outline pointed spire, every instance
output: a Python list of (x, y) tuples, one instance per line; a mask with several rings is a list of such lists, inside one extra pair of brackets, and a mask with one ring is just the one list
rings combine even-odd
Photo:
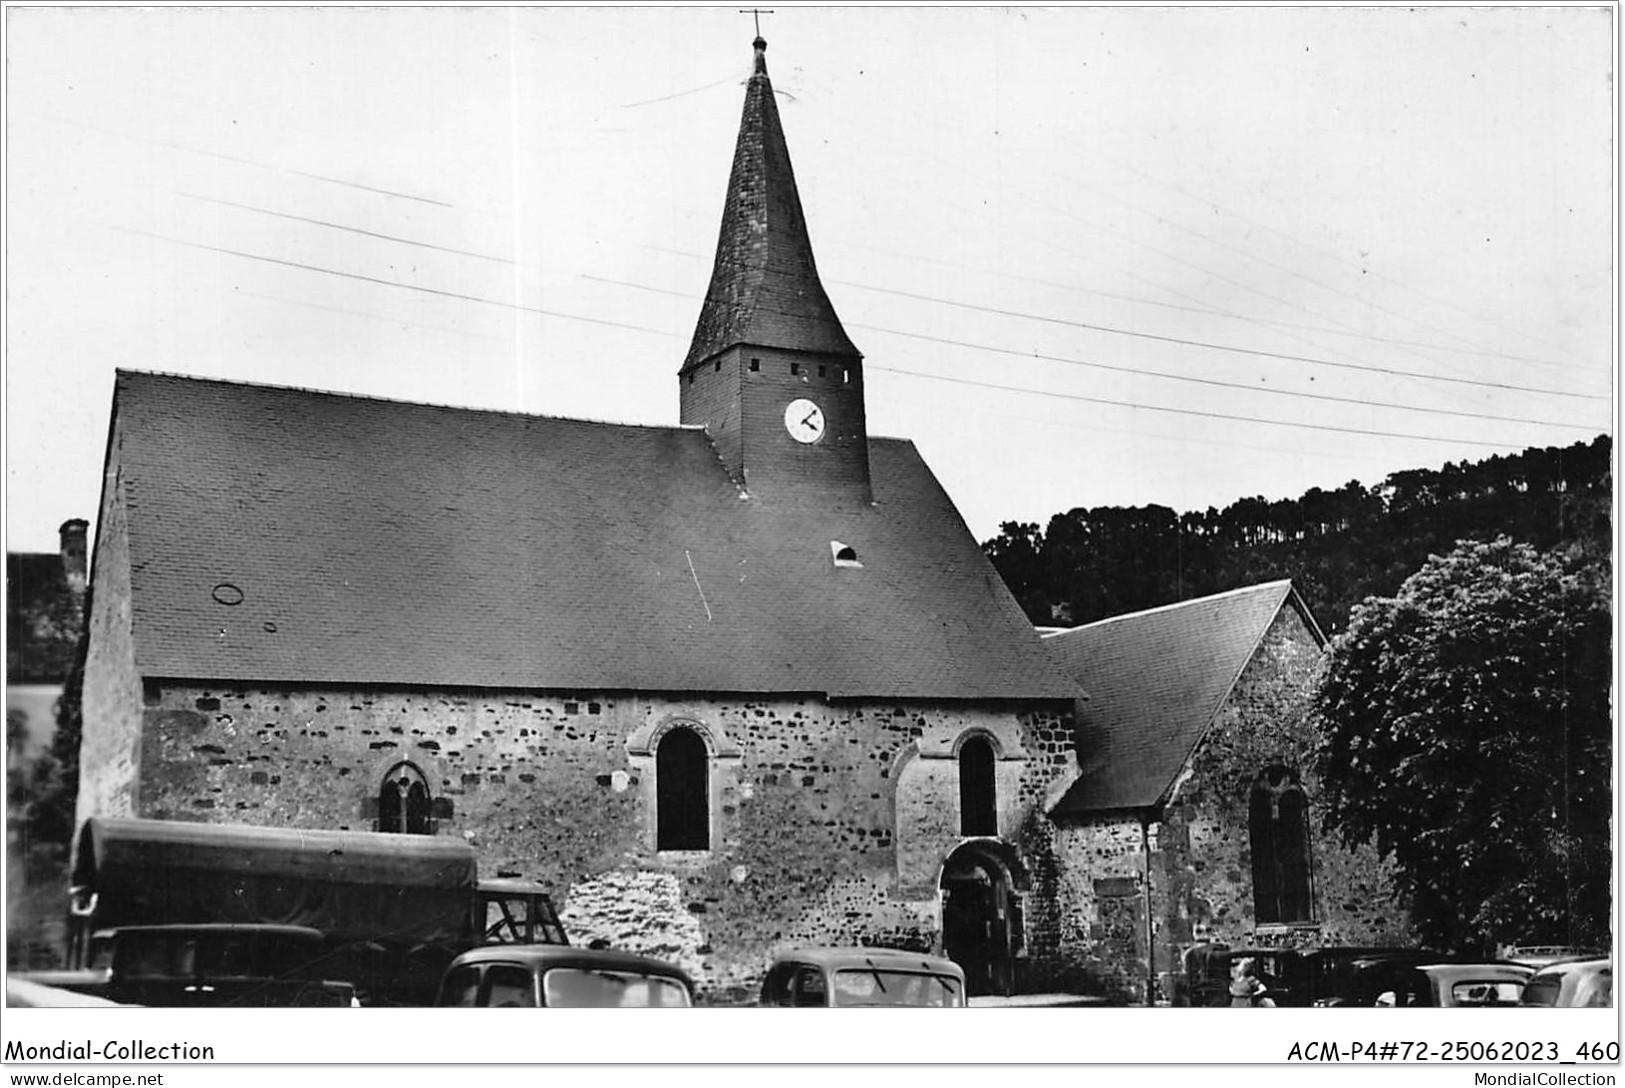
[(748, 84), (711, 279), (684, 370), (737, 343), (860, 357), (859, 352), (847, 336), (819, 280), (787, 148), (766, 66), (766, 40), (756, 37), (753, 73)]

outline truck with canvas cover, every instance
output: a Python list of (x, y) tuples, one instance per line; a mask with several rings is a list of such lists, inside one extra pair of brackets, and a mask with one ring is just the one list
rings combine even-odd
[(444, 968), (461, 952), (484, 943), (567, 943), (551, 900), (541, 886), (511, 879), (480, 882), (475, 851), (466, 843), (428, 836), (96, 817), (87, 820), (80, 833), (71, 877), (68, 962), (72, 968), (85, 965), (92, 936), (122, 927), (188, 924), (271, 924), (309, 927), (322, 933), (321, 964), (288, 964), (289, 973), (319, 969), (323, 977), (348, 979), (368, 1004), (429, 1004)]

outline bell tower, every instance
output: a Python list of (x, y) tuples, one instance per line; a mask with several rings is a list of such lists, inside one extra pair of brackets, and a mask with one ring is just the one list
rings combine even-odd
[(834, 500), (871, 501), (862, 357), (845, 332), (820, 282), (765, 60), (766, 41), (757, 37), (711, 278), (690, 349), (679, 373), (681, 423), (705, 425), (731, 475), (751, 494), (766, 498), (792, 493), (818, 493)]

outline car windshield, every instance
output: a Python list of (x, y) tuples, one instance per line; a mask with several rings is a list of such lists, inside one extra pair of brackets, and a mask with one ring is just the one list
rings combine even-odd
[(1551, 1007), (1556, 1005), (1561, 987), (1561, 979), (1556, 975), (1533, 978), (1522, 992), (1520, 1003), (1526, 1006)]
[(833, 1004), (842, 1007), (958, 1007), (964, 1004), (963, 988), (957, 978), (941, 974), (870, 968), (839, 969), (835, 975)]
[(692, 1004), (687, 988), (676, 979), (627, 971), (613, 971), (578, 968), (554, 968), (545, 973), (543, 983), (546, 1006), (553, 1007), (597, 1008), (630, 1007), (687, 1007)]
[(1483, 1007), (1517, 1005), (1523, 990), (1523, 983), (1514, 981), (1469, 981), (1454, 982), (1451, 989), (1452, 1004), (1456, 1006)]

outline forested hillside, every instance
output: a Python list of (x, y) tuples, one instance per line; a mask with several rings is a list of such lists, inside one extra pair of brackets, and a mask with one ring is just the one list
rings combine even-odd
[(1292, 578), (1328, 635), (1343, 630), (1352, 606), (1371, 594), (1391, 594), (1432, 555), (1447, 552), (1461, 539), (1487, 539), (1502, 534), (1545, 551), (1562, 545), (1606, 563), (1611, 551), (1611, 438), (1602, 434), (1589, 443), (1540, 449), (1469, 463), (1395, 473), (1372, 487), (1353, 481), (1332, 492), (1314, 488), (1295, 500), (1242, 499), (1221, 510), (1179, 513), (1163, 506), (1079, 508), (1053, 516), (1046, 527), (1009, 521), (984, 548), (1030, 618), (1039, 625), (1074, 625), (1280, 578)]

